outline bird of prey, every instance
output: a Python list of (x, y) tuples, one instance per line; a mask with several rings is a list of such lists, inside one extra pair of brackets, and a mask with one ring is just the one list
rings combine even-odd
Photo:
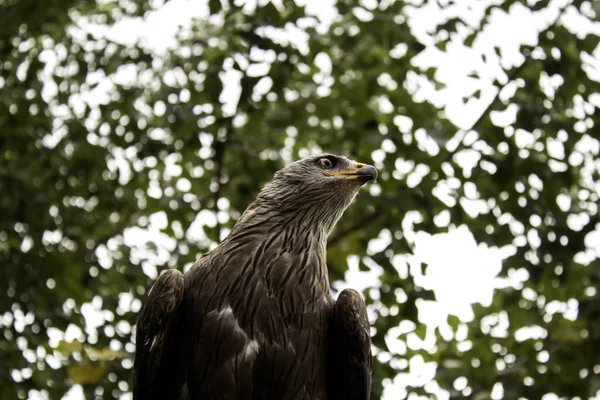
[(353, 161), (339, 155), (326, 154), (300, 159), (277, 172), (239, 219), (227, 237), (213, 250), (201, 256), (185, 275), (172, 268), (161, 274), (149, 292), (137, 325), (133, 388), (134, 400), (266, 399), (281, 400), (369, 399), (372, 367), (370, 332), (365, 303), (359, 293), (350, 289), (342, 291), (335, 302), (331, 297), (326, 262), (326, 245), (328, 236), (363, 184), (378, 177), (375, 167)]

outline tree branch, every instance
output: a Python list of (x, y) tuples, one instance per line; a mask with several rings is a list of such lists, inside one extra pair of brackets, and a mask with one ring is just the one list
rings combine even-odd
[[(339, 231), (328, 240), (328, 246), (333, 246), (353, 232), (366, 226), (377, 219), (381, 215), (381, 211), (377, 210), (364, 216), (348, 227)], [(518, 67), (512, 70), (508, 77), (508, 81), (498, 91), (496, 95), (490, 104), (486, 109), (467, 131), (473, 130), (482, 123), (482, 122), (499, 100), (499, 94), (508, 84), (518, 77), (521, 72), (531, 58), (526, 58), (524, 62)], [(545, 29), (539, 32), (539, 36), (549, 31), (557, 24), (572, 2), (570, 2), (561, 9), (556, 19)], [(454, 151), (447, 154), (450, 156), (454, 155), (458, 151), (464, 148), (463, 137)]]
[[(494, 107), (498, 104), (501, 91), (517, 78), (531, 59), (531, 57), (525, 59), (521, 65), (511, 70), (506, 83), (499, 88), (498, 91), (488, 106), (481, 114), (477, 120), (473, 123), (469, 129), (465, 130), (465, 133), (475, 129), (480, 125), (489, 114)], [(563, 8), (561, 8), (555, 20), (551, 23), (544, 30), (540, 31), (538, 37), (546, 33), (555, 27), (573, 1), (569, 1)], [(452, 156), (465, 148), (464, 142), (465, 134), (461, 139), (455, 150), (447, 154), (447, 158)]]
[(375, 210), (365, 215), (346, 228), (339, 231), (328, 240), (328, 247), (334, 245), (341, 240), (352, 233), (366, 226), (376, 219), (381, 215), (381, 210)]

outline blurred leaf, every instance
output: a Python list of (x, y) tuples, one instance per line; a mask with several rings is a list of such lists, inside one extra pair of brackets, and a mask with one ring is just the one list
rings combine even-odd
[(99, 350), (92, 347), (86, 347), (86, 352), (89, 357), (94, 360), (98, 360), (103, 361), (109, 360), (122, 359), (126, 357), (126, 353), (119, 351), (115, 351), (107, 348)]
[(82, 385), (94, 385), (100, 383), (104, 377), (106, 373), (106, 369), (103, 365), (81, 364), (76, 365), (71, 365), (67, 368), (68, 376), (74, 383)]
[(58, 345), (56, 349), (62, 353), (66, 355), (68, 355), (75, 352), (81, 352), (83, 349), (83, 343), (78, 341), (68, 342), (63, 341), (65, 340), (61, 340)]

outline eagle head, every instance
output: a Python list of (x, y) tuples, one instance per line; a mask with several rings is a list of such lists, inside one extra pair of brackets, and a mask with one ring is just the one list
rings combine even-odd
[(374, 166), (353, 161), (343, 156), (331, 154), (322, 154), (315, 156), (310, 156), (290, 164), (276, 173), (271, 181), (262, 189), (254, 205), (249, 208), (254, 212), (258, 208), (280, 215), (284, 214), (291, 220), (301, 221), (305, 224), (323, 227), (326, 232), (330, 231), (357, 194), (360, 187), (369, 181), (375, 181), (378, 175), (377, 170)]

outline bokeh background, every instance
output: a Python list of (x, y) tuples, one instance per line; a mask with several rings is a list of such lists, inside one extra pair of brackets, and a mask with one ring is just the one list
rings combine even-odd
[(149, 285), (164, 268), (187, 269), (200, 254), (214, 247), (277, 169), (300, 157), (324, 151), (343, 154), (381, 169), (377, 184), (366, 185), (329, 238), (328, 263), (334, 293), (347, 286), (360, 289), (369, 305), (374, 347), (373, 399), (600, 399), (600, 257), (599, 193), (600, 23), (598, 2), (575, 0), (286, 1), (0, 0), (0, 399), (130, 399), (134, 324)]

